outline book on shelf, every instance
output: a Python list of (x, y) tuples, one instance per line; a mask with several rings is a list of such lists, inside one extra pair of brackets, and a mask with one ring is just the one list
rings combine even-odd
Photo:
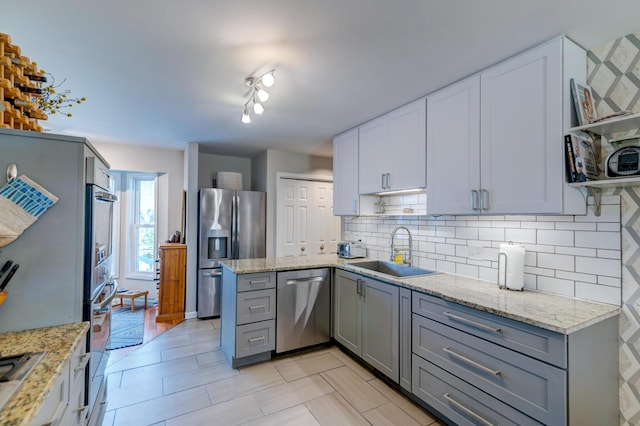
[(591, 123), (596, 123), (604, 121), (615, 118), (623, 117), (626, 116), (634, 114), (630, 111), (624, 110), (626, 111), (621, 111), (613, 113), (600, 117), (598, 117), (592, 120)]
[(569, 134), (565, 136), (565, 150), (567, 178), (568, 182), (584, 182), (590, 180), (598, 180), (598, 175), (597, 158), (595, 154), (595, 147), (592, 139), (586, 138), (582, 138), (576, 135)]

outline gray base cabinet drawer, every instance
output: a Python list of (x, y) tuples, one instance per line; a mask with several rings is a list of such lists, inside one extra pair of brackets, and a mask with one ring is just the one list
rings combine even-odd
[(546, 424), (564, 424), (567, 417), (566, 399), (566, 371), (462, 332), (426, 318), (413, 314), (413, 352), (470, 384), (488, 393), (501, 401)]
[(450, 302), (431, 296), (414, 292), (412, 303), (413, 312), (473, 335), (563, 368), (567, 368), (566, 336), (547, 330)]
[(251, 291), (272, 288), (276, 288), (276, 275), (275, 271), (270, 273), (262, 273), (238, 275), (237, 278), (237, 292)]
[(236, 324), (239, 325), (272, 319), (276, 316), (276, 289), (268, 289), (248, 292), (238, 293), (237, 300)]
[(261, 322), (237, 326), (236, 329), (236, 346), (235, 357), (239, 358), (273, 350), (275, 349), (275, 319)]
[(413, 355), (412, 368), (412, 393), (431, 407), (437, 410), (458, 425), (542, 425), (540, 423), (470, 385), (418, 356)]

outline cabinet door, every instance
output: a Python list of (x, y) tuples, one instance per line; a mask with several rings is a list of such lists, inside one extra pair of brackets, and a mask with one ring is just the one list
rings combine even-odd
[(392, 162), (387, 184), (391, 190), (422, 188), (426, 186), (426, 102), (423, 98), (388, 113), (388, 144), (391, 150)]
[(491, 68), (481, 74), (481, 186), (485, 196), (483, 210), (488, 213), (562, 213), (562, 194), (564, 180), (562, 158), (562, 39), (557, 39)]
[(356, 128), (335, 137), (333, 143), (333, 166), (334, 186), (333, 190), (334, 208), (334, 215), (359, 215), (358, 160), (358, 129)]
[(343, 345), (357, 355), (361, 355), (361, 304), (357, 281), (360, 277), (358, 275), (342, 271), (336, 270), (334, 286), (334, 338)]
[(399, 287), (367, 278), (362, 299), (363, 332), (362, 359), (397, 383), (399, 382)]
[(474, 198), (480, 194), (471, 192), (479, 190), (480, 168), (480, 79), (478, 75), (445, 88), (427, 97), (427, 213), (432, 214), (466, 214), (474, 212)]
[(391, 163), (390, 148), (388, 144), (388, 135), (387, 116), (385, 115), (360, 126), (359, 131), (359, 164), (358, 168), (359, 178), (359, 194), (365, 194), (379, 192), (387, 189), (387, 181), (386, 174), (391, 172)]

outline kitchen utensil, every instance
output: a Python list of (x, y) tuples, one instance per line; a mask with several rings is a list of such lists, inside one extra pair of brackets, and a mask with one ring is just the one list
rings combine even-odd
[(18, 268), (19, 268), (19, 264), (14, 264), (10, 271), (9, 271), (7, 275), (0, 284), (0, 291), (3, 291), (6, 287)]
[(0, 278), (6, 273), (13, 264), (13, 261), (11, 260), (7, 260), (0, 270)]

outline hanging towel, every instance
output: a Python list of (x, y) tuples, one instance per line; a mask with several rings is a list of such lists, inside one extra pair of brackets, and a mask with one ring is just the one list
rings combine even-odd
[(54, 205), (59, 199), (41, 186), (26, 176), (22, 175), (10, 181), (0, 189), (0, 247), (4, 247), (16, 239), (44, 213), (48, 209)]

